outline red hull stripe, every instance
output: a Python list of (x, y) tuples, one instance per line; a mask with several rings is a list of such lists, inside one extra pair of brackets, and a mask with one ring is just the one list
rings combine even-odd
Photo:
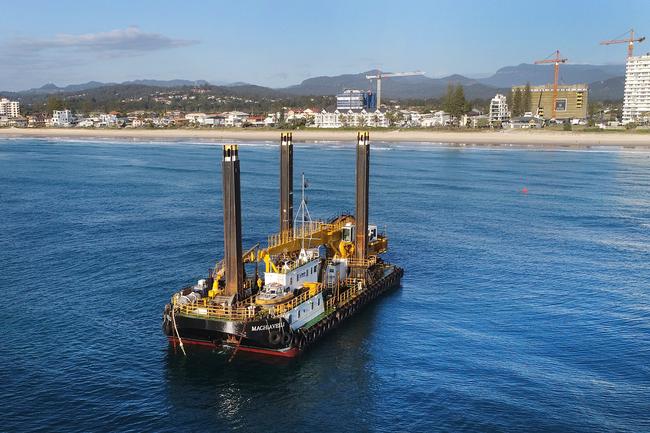
[[(273, 356), (283, 357), (288, 358), (292, 358), (298, 356), (299, 352), (298, 348), (292, 348), (286, 351), (276, 351), (268, 349), (257, 348), (244, 346), (239, 346), (238, 351), (242, 351), (256, 353)], [(218, 347), (214, 343), (205, 341), (183, 338), (182, 340), (184, 344), (189, 344), (209, 347), (212, 348)], [(178, 344), (178, 338), (171, 336), (168, 338), (170, 342), (174, 344)]]
[[(189, 344), (196, 345), (205, 346), (213, 348), (217, 347), (214, 343), (206, 341), (183, 338), (182, 341), (185, 344)], [(170, 336), (168, 338), (170, 342), (174, 344), (178, 344), (180, 342), (179, 341), (176, 337)]]
[(238, 350), (243, 351), (256, 353), (268, 355), (288, 358), (292, 358), (298, 356), (299, 352), (297, 348), (292, 348), (286, 351), (277, 351), (266, 349), (257, 348), (244, 346), (239, 346)]

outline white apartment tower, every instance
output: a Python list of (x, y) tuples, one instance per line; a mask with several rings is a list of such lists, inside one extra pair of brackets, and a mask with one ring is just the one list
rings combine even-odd
[(508, 121), (510, 116), (508, 111), (507, 100), (506, 96), (500, 94), (496, 94), (494, 98), (493, 97), (490, 104), (489, 119), (490, 123), (500, 123), (506, 121)]
[(12, 101), (3, 97), (0, 101), (0, 115), (4, 115), (10, 118), (15, 118), (20, 116), (20, 103), (17, 101)]
[(623, 115), (623, 124), (640, 120), (650, 120), (650, 54), (645, 55), (629, 57), (627, 61), (625, 82)]

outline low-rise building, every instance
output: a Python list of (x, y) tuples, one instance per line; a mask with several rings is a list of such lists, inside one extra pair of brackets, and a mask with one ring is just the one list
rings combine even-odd
[(423, 114), (420, 119), (420, 126), (425, 128), (436, 127), (443, 127), (451, 125), (451, 115), (441, 110), (433, 113)]
[(401, 109), (393, 112), (393, 121), (392, 126), (402, 127), (406, 128), (413, 127), (419, 127), (421, 123), (422, 114), (413, 110)]
[(91, 118), (82, 118), (84, 119), (80, 119), (77, 123), (76, 126), (82, 128), (91, 128), (95, 126), (95, 123), (93, 119)]
[(203, 121), (202, 125), (210, 127), (224, 127), (225, 125), (225, 116), (224, 116), (220, 114), (211, 114), (206, 117)]
[(140, 128), (145, 126), (146, 124), (145, 119), (142, 117), (138, 117), (130, 116), (129, 119), (131, 128)]
[(189, 113), (184, 116), (184, 118), (188, 121), (190, 125), (202, 125), (208, 116), (206, 113), (202, 113), (198, 112), (200, 113)]
[(324, 109), (321, 112), (316, 114), (314, 118), (314, 124), (311, 126), (318, 128), (341, 128), (342, 124), (340, 116), (340, 113), (337, 109), (333, 112), (329, 112)]
[(259, 127), (264, 127), (265, 125), (264, 121), (266, 116), (262, 115), (249, 115), (247, 119), (245, 124), (246, 126)]
[(68, 127), (72, 125), (74, 120), (71, 110), (66, 109), (64, 110), (54, 110), (51, 120), (51, 125), (55, 127)]
[(376, 109), (377, 110), (367, 112), (364, 115), (366, 119), (365, 126), (369, 127), (378, 128), (386, 128), (390, 126), (390, 121), (386, 115), (387, 112)]
[(99, 127), (116, 127), (118, 124), (118, 113), (116, 112), (112, 112), (107, 114), (104, 113), (99, 115)]
[(230, 111), (232, 112), (223, 113), (225, 117), (225, 121), (224, 123), (226, 127), (240, 127), (247, 121), (249, 114), (244, 112), (234, 111)]
[(274, 127), (276, 124), (279, 117), (279, 113), (268, 113), (264, 120), (264, 126), (269, 127)]
[(544, 124), (544, 119), (539, 116), (524, 115), (520, 117), (512, 118), (510, 122), (510, 128), (515, 129), (531, 129), (542, 128)]
[(489, 118), (490, 117), (478, 111), (473, 110), (461, 116), (461, 126), (468, 128), (485, 128), (489, 127), (491, 123)]
[(313, 124), (316, 115), (319, 111), (308, 108), (303, 110), (299, 109), (289, 109), (284, 112), (284, 121), (287, 123), (293, 123), (297, 122), (302, 121), (307, 125)]
[(47, 120), (46, 116), (41, 113), (37, 113), (27, 117), (27, 126), (31, 128), (41, 128), (46, 126)]
[(314, 116), (314, 123), (308, 126), (319, 128), (363, 127), (381, 128), (390, 126), (390, 122), (385, 113), (380, 110), (369, 111), (363, 110), (347, 110), (343, 111), (337, 110), (331, 113), (324, 110)]

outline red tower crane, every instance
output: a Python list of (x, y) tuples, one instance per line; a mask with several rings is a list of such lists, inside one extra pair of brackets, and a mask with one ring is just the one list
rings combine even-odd
[(634, 43), (637, 42), (641, 43), (647, 38), (641, 37), (635, 38), (634, 28), (623, 34), (624, 35), (629, 35), (629, 37), (625, 39), (616, 39), (601, 41), (600, 44), (603, 45), (608, 45), (625, 43), (628, 44), (628, 58), (633, 56)]
[(558, 92), (559, 68), (560, 63), (566, 63), (568, 59), (561, 57), (559, 49), (554, 52), (555, 58), (547, 58), (543, 60), (539, 60), (534, 62), (536, 64), (545, 64), (554, 63), (554, 84), (553, 88), (552, 111), (552, 119), (556, 118), (556, 104)]

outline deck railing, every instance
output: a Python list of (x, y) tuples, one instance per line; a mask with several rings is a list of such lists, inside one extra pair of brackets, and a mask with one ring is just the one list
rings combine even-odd
[(361, 279), (351, 278), (347, 278), (345, 281), (345, 285), (349, 287), (348, 289), (341, 293), (336, 296), (332, 297), (326, 301), (326, 309), (329, 310), (342, 306), (349, 302), (364, 292), (365, 288), (365, 280)]
[(306, 221), (304, 226), (297, 226), (290, 230), (283, 231), (279, 233), (273, 234), (268, 237), (268, 248), (272, 248), (282, 244), (290, 242), (299, 239), (307, 239), (320, 232), (325, 231), (329, 232), (340, 229), (345, 225), (346, 221), (340, 221), (333, 223), (327, 223), (320, 221), (311, 221), (307, 222)]
[(371, 255), (366, 259), (348, 258), (347, 261), (349, 267), (360, 267), (367, 268), (376, 264), (377, 260), (377, 256), (375, 255)]
[(284, 314), (285, 313), (296, 307), (300, 304), (315, 296), (322, 291), (322, 287), (319, 282), (312, 290), (311, 288), (298, 296), (293, 298), (286, 303), (278, 304), (274, 306), (274, 311), (276, 315)]
[(201, 299), (195, 302), (186, 304), (178, 304), (176, 298), (174, 301), (174, 307), (177, 308), (180, 314), (189, 315), (204, 318), (222, 319), (229, 320), (243, 321), (253, 319), (256, 315), (257, 311), (254, 305), (250, 304), (246, 306), (242, 306), (232, 307), (220, 305), (209, 304), (206, 299)]

